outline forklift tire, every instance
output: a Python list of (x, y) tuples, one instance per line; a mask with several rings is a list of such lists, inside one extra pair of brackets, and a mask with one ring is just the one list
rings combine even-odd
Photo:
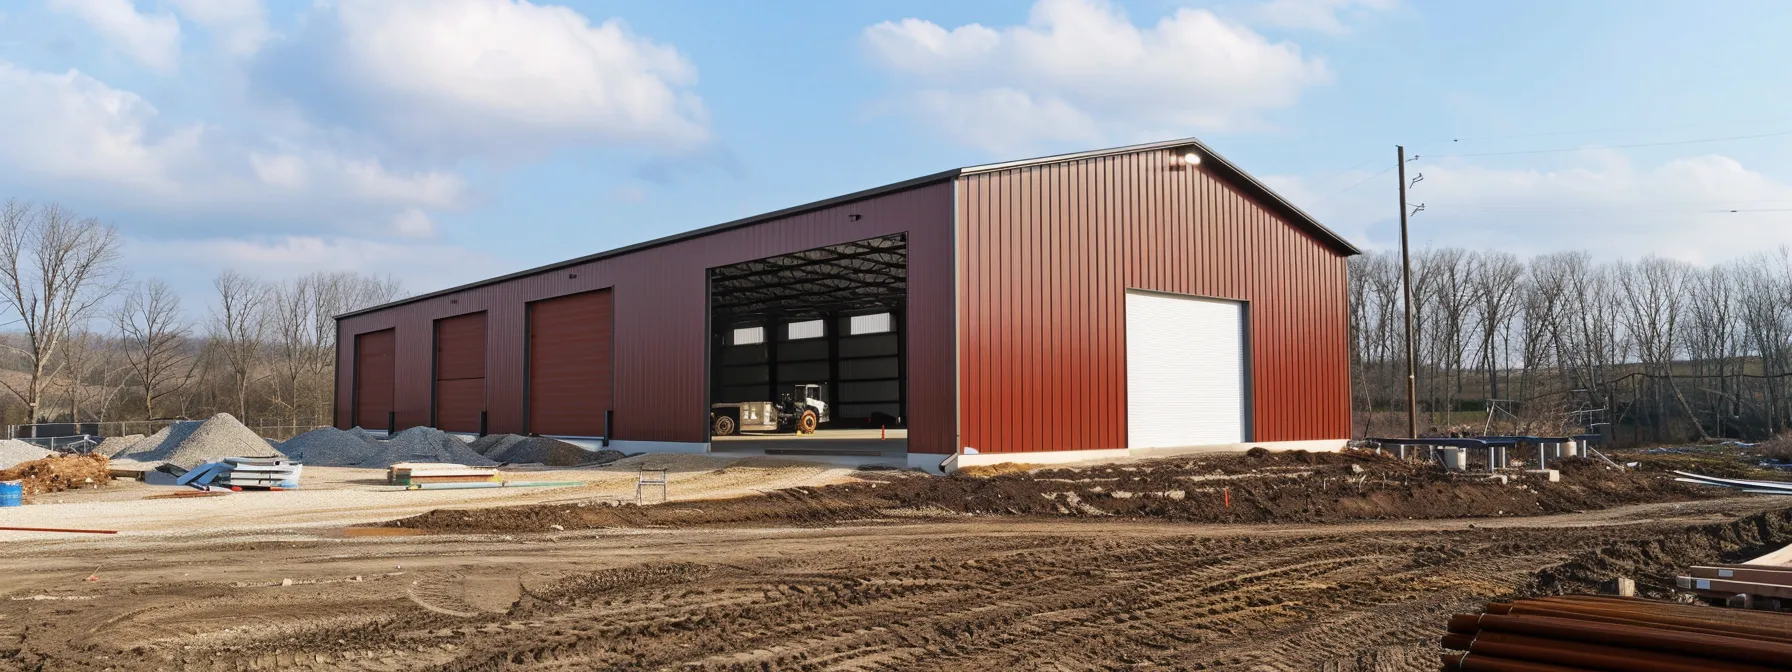
[(727, 436), (732, 435), (736, 432), (737, 428), (735, 420), (731, 416), (725, 415), (717, 415), (712, 422), (712, 435), (717, 436)]
[(796, 433), (801, 434), (813, 434), (817, 430), (818, 424), (818, 416), (813, 410), (805, 410), (800, 417), (796, 425)]

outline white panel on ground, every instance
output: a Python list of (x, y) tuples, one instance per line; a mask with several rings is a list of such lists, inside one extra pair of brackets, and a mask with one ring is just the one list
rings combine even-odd
[(1142, 292), (1127, 292), (1126, 313), (1128, 448), (1137, 448), (1231, 444), (1245, 441), (1243, 310), (1238, 302)]

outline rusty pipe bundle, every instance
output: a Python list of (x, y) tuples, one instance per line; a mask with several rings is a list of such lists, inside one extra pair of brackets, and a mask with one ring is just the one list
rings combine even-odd
[(1459, 614), (1451, 617), (1442, 647), (1464, 653), (1446, 654), (1443, 660), (1445, 670), (1484, 670), (1492, 672), (1554, 672), (1572, 670), (1634, 670), (1640, 672), (1746, 672), (1792, 668), (1792, 619), (1784, 614), (1730, 610), (1625, 598), (1571, 596), (1488, 604), (1483, 614)]

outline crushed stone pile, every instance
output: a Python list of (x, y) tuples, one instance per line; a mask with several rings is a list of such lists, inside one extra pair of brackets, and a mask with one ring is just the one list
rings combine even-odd
[(29, 443), (12, 439), (0, 440), (0, 469), (8, 469), (25, 462), (36, 460), (51, 456), (53, 452)]
[(474, 451), (465, 441), (434, 428), (419, 426), (402, 431), (389, 440), (377, 441), (375, 450), (355, 466), (374, 468), (385, 468), (400, 462), (428, 462), (460, 464), (470, 466), (495, 466), (496, 462)]
[(205, 463), (218, 461), (226, 457), (285, 457), (282, 453), (231, 415), (226, 413), (220, 413), (204, 421), (183, 421), (174, 423), (153, 435), (134, 444), (115, 457), (143, 463), (165, 462), (187, 470)]
[(524, 464), (535, 463), (551, 466), (575, 466), (589, 463), (614, 461), (624, 456), (621, 452), (610, 450), (593, 452), (574, 444), (545, 437), (538, 437), (511, 435), (488, 435), (473, 442), (470, 447), (476, 452), (500, 463)]
[(511, 446), (529, 437), (523, 435), (509, 434), (492, 434), (475, 439), (468, 446), (479, 454), (491, 457), (501, 454)]
[(105, 456), (88, 455), (59, 455), (21, 463), (9, 469), (0, 471), (0, 481), (21, 481), (23, 492), (26, 496), (49, 493), (91, 486), (103, 486), (109, 483), (108, 460)]
[(136, 444), (144, 439), (146, 435), (138, 434), (105, 438), (92, 452), (103, 456), (112, 457), (129, 450)]
[(345, 431), (332, 427), (321, 427), (296, 436), (280, 444), (280, 451), (295, 462), (316, 466), (356, 466), (383, 450), (379, 443), (364, 432)]

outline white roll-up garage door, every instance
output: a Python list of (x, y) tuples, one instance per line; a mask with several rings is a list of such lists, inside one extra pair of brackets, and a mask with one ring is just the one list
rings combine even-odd
[(1128, 292), (1126, 297), (1128, 425), (1128, 445), (1132, 448), (1189, 446), (1242, 443), (1245, 439), (1243, 305), (1237, 302), (1146, 292)]

